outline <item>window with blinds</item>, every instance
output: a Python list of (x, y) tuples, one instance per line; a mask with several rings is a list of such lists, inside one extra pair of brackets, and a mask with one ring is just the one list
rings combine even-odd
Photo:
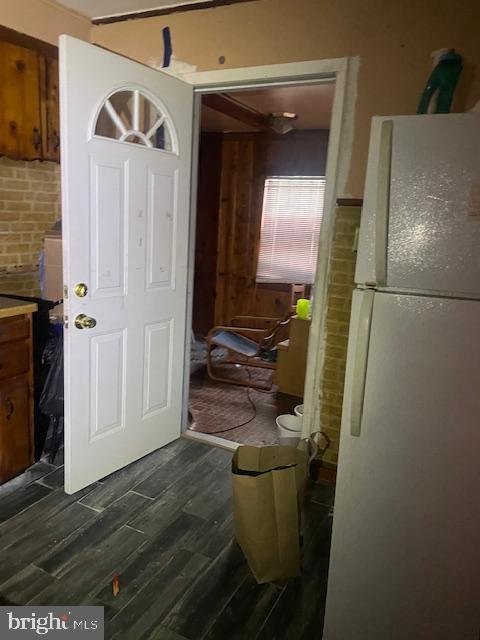
[(260, 245), (256, 280), (260, 283), (269, 283), (313, 284), (317, 259), (319, 235), (323, 212), (325, 185), (325, 177), (272, 177), (265, 180), (262, 214)]

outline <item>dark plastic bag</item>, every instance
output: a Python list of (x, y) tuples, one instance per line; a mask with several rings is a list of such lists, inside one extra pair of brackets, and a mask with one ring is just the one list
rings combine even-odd
[[(56, 343), (49, 359), (50, 367), (40, 399), (39, 407), (42, 413), (49, 416), (63, 417), (64, 411), (64, 377), (63, 354), (63, 335), (61, 334), (56, 337)], [(47, 345), (46, 350), (51, 349), (51, 345)]]
[(48, 454), (48, 461), (53, 464), (60, 446), (63, 439), (64, 390), (63, 365), (63, 331), (51, 338), (45, 348), (43, 356), (44, 360), (49, 363), (49, 369), (40, 399), (39, 406), (41, 412), (50, 418), (48, 431), (45, 446), (45, 453)]
[(63, 329), (62, 325), (49, 324), (48, 331), (47, 339), (41, 356), (41, 360), (42, 364), (50, 367), (52, 361), (54, 357), (59, 339), (61, 339), (61, 335), (63, 334)]

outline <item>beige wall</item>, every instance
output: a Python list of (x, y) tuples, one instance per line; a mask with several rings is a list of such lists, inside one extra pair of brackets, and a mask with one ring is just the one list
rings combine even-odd
[(51, 0), (0, 0), (0, 25), (4, 26), (55, 45), (58, 45), (58, 36), (65, 33), (84, 40), (90, 40), (90, 23), (88, 19), (65, 9)]
[[(480, 39), (479, 35), (480, 7), (478, 0), (435, 0), (337, 0), (259, 0), (235, 6), (173, 14), (168, 16), (93, 27), (91, 40), (106, 47), (147, 63), (154, 59), (160, 63), (163, 51), (161, 29), (165, 24), (171, 27), (175, 56), (198, 66), (199, 70), (247, 66), (347, 56), (360, 56), (353, 153), (349, 179), (345, 195), (362, 196), (370, 120), (371, 115), (409, 114), (414, 112), (432, 65), (431, 52), (446, 47), (455, 47), (465, 56), (466, 66), (457, 93), (455, 108), (460, 111), (473, 105), (480, 97)], [(223, 67), (217, 62), (222, 54), (227, 61)]]

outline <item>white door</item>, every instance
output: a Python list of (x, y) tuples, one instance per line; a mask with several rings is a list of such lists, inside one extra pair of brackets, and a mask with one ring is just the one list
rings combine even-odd
[(161, 72), (70, 37), (60, 37), (60, 74), (61, 100), (64, 281), (69, 291), (64, 304), (69, 326), (65, 330), (65, 490), (70, 494), (164, 445), (180, 436), (184, 358), (193, 99), (192, 86)]
[(371, 143), (356, 278), (357, 282), (368, 282), (404, 290), (422, 290), (438, 292), (453, 292), (468, 297), (480, 294), (480, 116), (476, 114), (448, 114), (386, 118), (375, 118), (372, 123)]
[[(480, 301), (375, 293), (369, 333), (368, 322), (371, 292), (354, 292), (344, 402), (327, 597), (324, 640), (478, 640), (479, 623), (480, 509), (478, 496), (480, 487), (480, 425), (480, 370)], [(360, 376), (363, 356), (368, 353), (366, 376)]]

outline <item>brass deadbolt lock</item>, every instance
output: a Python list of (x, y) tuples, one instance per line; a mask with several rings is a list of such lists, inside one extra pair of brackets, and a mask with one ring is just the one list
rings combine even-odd
[(84, 314), (80, 314), (75, 317), (74, 323), (77, 329), (91, 329), (95, 327), (97, 323), (95, 319)]
[(84, 283), (79, 283), (74, 286), (74, 293), (79, 297), (84, 297), (87, 295), (88, 289), (87, 285)]

